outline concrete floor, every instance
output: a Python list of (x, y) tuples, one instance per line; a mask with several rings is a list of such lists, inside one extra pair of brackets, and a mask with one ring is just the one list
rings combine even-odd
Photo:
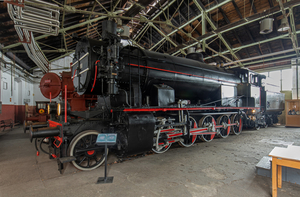
[[(267, 155), (275, 146), (283, 146), (291, 141), (296, 145), (300, 145), (300, 129), (278, 126), (265, 129), (244, 131), (238, 136), (230, 136), (226, 139), (215, 139), (209, 143), (198, 143), (189, 148), (173, 147), (167, 152), (163, 154), (155, 154), (115, 164), (109, 166), (109, 176), (114, 176), (113, 184), (95, 184), (99, 176), (103, 176), (104, 166), (93, 171), (85, 172), (79, 171), (69, 164), (64, 174), (60, 175), (57, 169), (56, 161), (48, 159), (48, 155), (42, 154), (37, 158), (34, 145), (29, 142), (29, 134), (24, 134), (21, 127), (12, 130), (0, 135), (0, 197), (13, 196), (138, 196), (142, 197), (161, 196), (181, 196), (222, 197), (226, 196), (235, 197), (247, 196), (260, 197), (271, 196), (271, 178), (256, 175), (255, 166), (262, 157)], [(278, 192), (278, 197), (300, 196), (300, 185), (283, 182), (283, 187)], [(114, 161), (113, 154), (108, 160)]]

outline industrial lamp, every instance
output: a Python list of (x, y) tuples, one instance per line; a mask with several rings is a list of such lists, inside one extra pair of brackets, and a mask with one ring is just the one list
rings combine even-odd
[(287, 18), (283, 17), (281, 20), (281, 25), (279, 26), (277, 31), (279, 32), (283, 32), (289, 30), (290, 28), (289, 24), (287, 20)]
[(272, 32), (273, 30), (273, 23), (274, 19), (272, 18), (266, 18), (261, 21), (260, 22), (260, 34), (267, 34)]

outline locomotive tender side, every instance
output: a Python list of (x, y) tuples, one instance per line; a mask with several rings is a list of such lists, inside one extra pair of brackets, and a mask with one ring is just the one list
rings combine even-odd
[[(103, 40), (99, 41), (86, 38), (82, 38), (77, 44), (71, 73), (75, 91), (81, 95), (97, 95), (98, 100), (96, 107), (83, 112), (71, 111), (67, 104), (60, 105), (58, 109), (61, 113), (52, 118), (47, 128), (31, 130), (32, 138), (42, 138), (49, 137), (52, 150), (48, 154), (52, 157), (58, 157), (59, 167), (62, 172), (64, 162), (72, 162), (79, 170), (94, 170), (104, 162), (104, 148), (95, 146), (97, 134), (102, 132), (118, 134), (116, 146), (111, 148), (121, 157), (129, 155), (145, 153), (152, 150), (157, 153), (164, 153), (170, 148), (172, 144), (177, 142), (182, 146), (190, 148), (198, 138), (209, 143), (216, 135), (223, 138), (228, 137), (230, 133), (237, 135), (241, 133), (243, 124), (258, 126), (266, 124), (263, 112), (260, 107), (260, 100), (262, 87), (261, 82), (262, 76), (258, 74), (253, 75), (249, 70), (241, 69), (227, 69), (210, 66), (201, 61), (201, 55), (194, 53), (187, 56), (192, 59), (177, 57), (139, 49), (131, 46), (123, 47), (115, 30), (115, 24), (111, 21), (105, 21), (103, 25)], [(255, 79), (250, 81), (250, 75)], [(256, 94), (255, 89), (260, 90)]]

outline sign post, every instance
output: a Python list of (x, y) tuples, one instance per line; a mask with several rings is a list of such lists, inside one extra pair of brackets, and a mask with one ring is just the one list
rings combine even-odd
[(103, 145), (105, 146), (105, 168), (104, 177), (99, 177), (97, 181), (97, 184), (112, 183), (113, 181), (113, 177), (107, 177), (107, 146), (111, 146), (115, 144), (116, 143), (117, 135), (116, 133), (109, 133), (107, 134), (98, 134), (97, 140), (96, 141), (96, 145), (100, 146)]

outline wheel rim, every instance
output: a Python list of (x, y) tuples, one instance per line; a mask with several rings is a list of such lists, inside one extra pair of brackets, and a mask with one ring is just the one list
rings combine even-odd
[[(209, 116), (205, 116), (200, 119), (199, 124), (200, 125), (205, 128), (208, 127), (208, 131), (206, 132), (214, 132), (215, 130), (215, 124), (216, 124), (215, 120), (212, 116), (208, 115)], [(215, 135), (216, 134), (204, 134), (199, 136), (202, 141), (208, 142), (212, 141)]]
[[(160, 153), (165, 153), (171, 146), (171, 144), (163, 144), (161, 145), (159, 144), (164, 142), (160, 140), (161, 135), (160, 131), (162, 130), (160, 128), (157, 133), (156, 140), (154, 137), (153, 142), (155, 145), (154, 147), (153, 145), (152, 151), (155, 153), (162, 154)], [(161, 134), (164, 135), (166, 134)], [(169, 138), (168, 139), (169, 141)]]
[(235, 114), (235, 116), (234, 114), (231, 118), (231, 123), (237, 123), (237, 125), (235, 125), (231, 126), (231, 133), (237, 135), (239, 135), (241, 133), (242, 129), (242, 119), (240, 115)]
[(224, 115), (220, 116), (217, 120), (218, 125), (224, 125), (224, 127), (218, 129), (219, 133), (218, 131), (218, 136), (220, 136), (222, 138), (227, 138), (230, 132), (230, 128), (231, 130), (230, 126), (225, 127), (226, 124), (230, 124), (230, 119), (227, 115)]
[(69, 156), (73, 156), (77, 159), (71, 163), (77, 168), (81, 170), (91, 170), (95, 169), (101, 165), (104, 162), (105, 158), (105, 152), (104, 148), (102, 148), (92, 149), (96, 147), (95, 146), (96, 140), (99, 133), (100, 132), (92, 130), (88, 130), (78, 134), (72, 141), (70, 144), (69, 149)]
[[(192, 146), (195, 142), (197, 138), (197, 136), (195, 135), (191, 135), (189, 139), (185, 138), (183, 138), (183, 141), (179, 141), (179, 145), (184, 147), (188, 147)], [(191, 116), (189, 117), (190, 121), (190, 128), (198, 128), (196, 120), (192, 117)]]
[(169, 150), (169, 149), (171, 146), (171, 144), (169, 144), (158, 148), (157, 150), (156, 147), (153, 147), (152, 150), (153, 152), (159, 154), (164, 153)]

